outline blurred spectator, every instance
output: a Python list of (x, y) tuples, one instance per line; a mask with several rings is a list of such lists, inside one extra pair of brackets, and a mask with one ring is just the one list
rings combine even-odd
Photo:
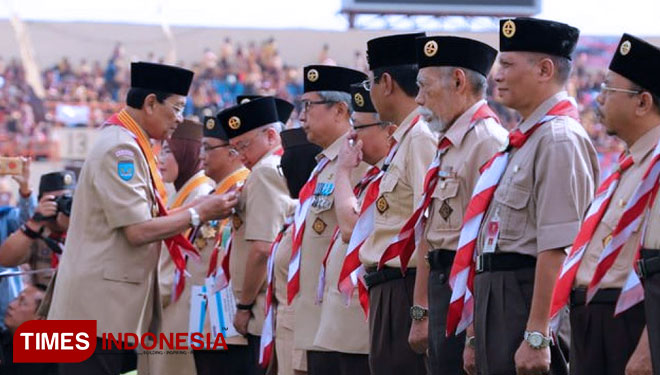
[(13, 363), (13, 334), (20, 325), (30, 320), (35, 320), (40, 319), (37, 314), (37, 309), (44, 297), (46, 288), (42, 285), (33, 286), (29, 285), (10, 303), (3, 320), (6, 328), (0, 332), (0, 373), (4, 375), (53, 375), (57, 374), (57, 365), (46, 363)]
[[(29, 186), (30, 170), (30, 161), (26, 158), (23, 162), (23, 172), (21, 176), (11, 176), (19, 185), (19, 198), (17, 206), (0, 206), (0, 244), (4, 243), (8, 236), (19, 229), (34, 214), (37, 203), (36, 195), (33, 194)], [(0, 267), (0, 312), (0, 316), (4, 316), (6, 309), (10, 302), (16, 298), (23, 288), (23, 283), (20, 276), (1, 276), (3, 274), (15, 274), (21, 271), (18, 267)], [(0, 328), (4, 328), (4, 323), (0, 323)]]

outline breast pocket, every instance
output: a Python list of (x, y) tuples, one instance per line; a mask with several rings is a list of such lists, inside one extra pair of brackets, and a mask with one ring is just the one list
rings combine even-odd
[(498, 204), (499, 210), (498, 215), (500, 219), (500, 233), (499, 238), (506, 240), (516, 240), (521, 238), (526, 231), (529, 219), (528, 214), (526, 209), (531, 195), (530, 191), (522, 187), (515, 185), (509, 185), (495, 191), (494, 199)]
[(104, 267), (103, 274), (103, 279), (108, 280), (135, 284), (139, 284), (143, 282), (145, 278), (145, 270), (141, 269), (129, 269), (125, 267), (115, 264), (109, 264)]
[(377, 215), (375, 217), (375, 221), (384, 224), (398, 224), (401, 220), (400, 208), (403, 204), (401, 194), (397, 192), (396, 188), (399, 183), (399, 178), (397, 175), (390, 173), (385, 173), (382, 178), (379, 188), (379, 196), (375, 202)]
[(433, 223), (432, 230), (441, 231), (455, 231), (460, 229), (463, 219), (463, 215), (464, 207), (458, 196), (460, 184), (458, 180), (453, 179), (449, 180), (439, 181), (437, 186), (432, 195), (433, 200), (429, 216), (429, 220)]
[(315, 237), (324, 237), (332, 235), (334, 228), (330, 228), (330, 216), (334, 214), (332, 211), (334, 204), (334, 195), (326, 196), (319, 196), (312, 196), (312, 205), (310, 208), (310, 215), (308, 215), (306, 220), (310, 229), (309, 234)]

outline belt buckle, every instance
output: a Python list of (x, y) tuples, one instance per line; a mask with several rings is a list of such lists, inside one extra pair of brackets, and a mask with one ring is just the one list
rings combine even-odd
[(483, 255), (479, 255), (478, 257), (477, 255), (475, 270), (476, 273), (480, 273), (483, 272), (484, 269)]
[(645, 263), (645, 259), (639, 259), (637, 262), (637, 266), (635, 270), (637, 274), (640, 279), (645, 279), (646, 275), (647, 275), (647, 271)]

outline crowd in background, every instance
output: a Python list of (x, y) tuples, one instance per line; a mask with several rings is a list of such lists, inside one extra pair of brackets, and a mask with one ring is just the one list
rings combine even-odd
[[(42, 74), (46, 97), (40, 100), (25, 80), (25, 72), (19, 60), (0, 57), (0, 155), (30, 154), (38, 158), (47, 158), (53, 155), (50, 143), (53, 128), (63, 126), (99, 126), (121, 106), (130, 82), (130, 60), (121, 44), (117, 44), (106, 62), (82, 60), (74, 63), (64, 56), (56, 65), (46, 67)], [(185, 112), (186, 117), (200, 117), (213, 113), (218, 109), (233, 105), (236, 95), (245, 94), (274, 95), (294, 102), (302, 92), (302, 67), (288, 65), (278, 51), (277, 41), (273, 38), (244, 45), (227, 38), (212, 48), (206, 48), (197, 62), (188, 67), (196, 73)], [(607, 60), (616, 46), (615, 41), (595, 38), (583, 38), (576, 53), (569, 91), (577, 99), (583, 123), (599, 152), (605, 173), (622, 147), (616, 138), (607, 136), (603, 127), (597, 120), (594, 112), (596, 96), (605, 73)], [(317, 52), (311, 52), (310, 63), (335, 64), (329, 46), (325, 45)], [(61, 105), (73, 106), (65, 109), (86, 108), (85, 117), (87, 121), (67, 123), (65, 112), (63, 117)], [(514, 127), (518, 120), (512, 111), (493, 103), (502, 120), (508, 128)], [(364, 54), (356, 51), (351, 68), (367, 71), (367, 66)], [(150, 53), (147, 59), (154, 62), (163, 62), (163, 58)]]

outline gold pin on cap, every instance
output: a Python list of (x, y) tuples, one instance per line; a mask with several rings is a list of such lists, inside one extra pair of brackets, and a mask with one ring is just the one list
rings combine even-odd
[(310, 69), (307, 74), (307, 78), (310, 82), (314, 82), (318, 80), (319, 76), (319, 72), (315, 69)]
[(357, 106), (362, 107), (364, 106), (364, 99), (361, 93), (356, 93), (354, 96), (354, 100)]
[(243, 98), (239, 104), (244, 104), (250, 102), (250, 99), (248, 98)]
[(213, 118), (208, 118), (206, 121), (206, 127), (208, 130), (212, 130), (215, 126), (215, 119)]
[(627, 40), (621, 44), (621, 45), (619, 49), (620, 54), (625, 56), (626, 55), (630, 52), (631, 48), (631, 42)]
[(65, 185), (70, 185), (73, 181), (72, 176), (69, 174), (65, 174), (63, 177), (63, 181)]
[(228, 125), (231, 129), (235, 130), (239, 128), (241, 124), (241, 122), (240, 118), (236, 116), (232, 116), (228, 121)]
[(503, 24), (502, 29), (502, 33), (505, 37), (510, 38), (514, 36), (516, 31), (516, 26), (513, 20), (508, 20)]
[(433, 40), (429, 40), (424, 46), (424, 54), (428, 57), (433, 57), (438, 51), (438, 43)]

